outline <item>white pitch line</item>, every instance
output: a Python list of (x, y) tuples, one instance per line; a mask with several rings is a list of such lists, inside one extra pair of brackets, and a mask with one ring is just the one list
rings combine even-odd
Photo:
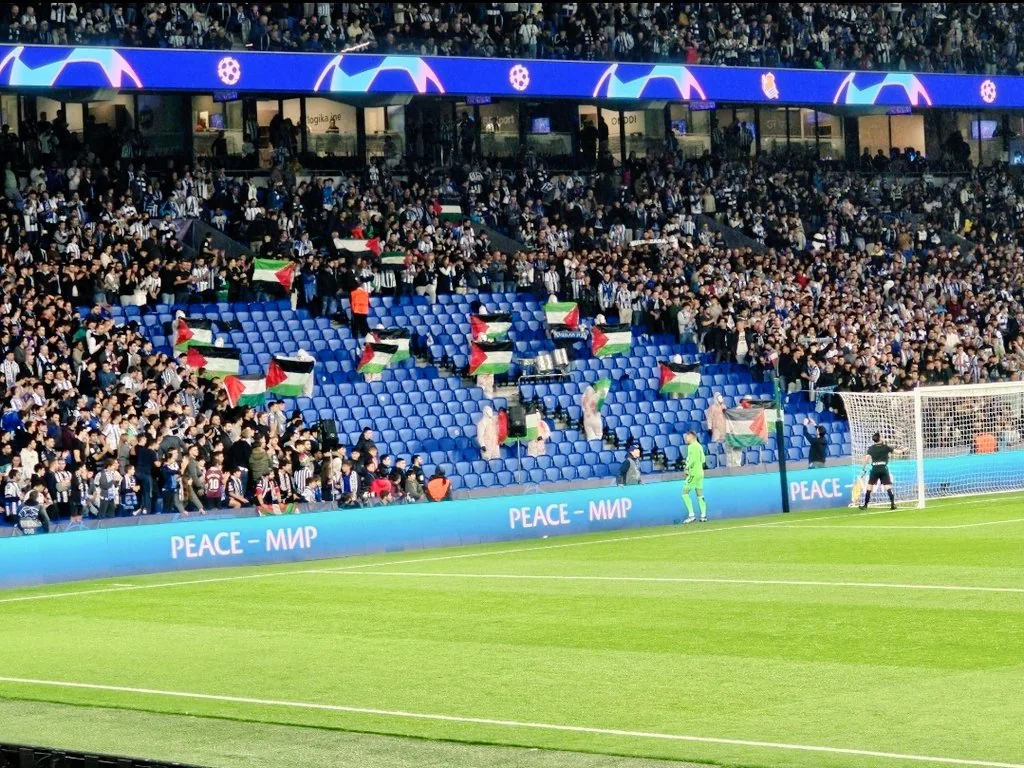
[[(665, 538), (702, 533), (714, 533), (757, 528), (788, 527), (821, 520), (836, 520), (838, 516), (834, 513), (809, 518), (776, 520), (767, 522), (725, 526), (698, 527), (688, 526), (684, 528), (663, 533), (616, 537), (534, 546), (523, 546), (489, 551), (396, 560), (343, 566), (327, 569), (301, 569), (178, 581), (113, 586), (62, 592), (25, 595), (14, 597), (0, 598), (0, 604), (14, 603), (112, 593), (146, 589), (154, 589), (269, 578), (328, 572), (337, 572), (385, 566), (432, 562), (510, 554), (518, 554), (536, 551)], [(842, 515), (839, 519), (892, 513), (891, 509)]]
[(667, 741), (697, 743), (889, 759), (895, 760), (987, 768), (1024, 768), (1024, 764), (984, 760), (907, 754), (871, 750), (716, 737), (712, 737), (523, 721), (381, 709), (362, 707), (177, 691), (98, 684), (42, 680), (12, 677), (0, 677), (0, 683), (91, 690), (263, 706), (335, 712), (382, 717), (470, 724), (507, 728), (540, 730)]
[(767, 586), (825, 587), (904, 590), (995, 593), (1024, 594), (1024, 587), (996, 587), (984, 586), (835, 581), (725, 578), (699, 577), (658, 577), (583, 575), (489, 574), (452, 572), (366, 571), (341, 571), (324, 569), (323, 573), (359, 576), (407, 577), (420, 578), (453, 578), (513, 580), (622, 582), (626, 583), (705, 584)]
[(34, 594), (4, 598), (0, 598), (0, 604), (92, 595), (194, 585), (278, 577), (299, 574), (314, 574), (322, 571), (315, 569), (304, 569), (300, 570), (282, 571), (188, 580), (171, 582), (143, 583), (132, 585), (122, 585), (99, 588), (54, 593)]
[(947, 528), (954, 529), (960, 529), (998, 525), (1024, 522), (1024, 518), (1017, 518), (1005, 520), (993, 521), (975, 523), (951, 525)]
[[(841, 520), (830, 524), (802, 525), (799, 528), (818, 529), (824, 528), (831, 529), (841, 529), (902, 530), (957, 530), (998, 525), (1014, 524), (1024, 522), (1024, 518), (961, 524), (937, 525), (904, 525), (900, 524), (888, 525), (876, 525), (855, 523), (851, 524), (844, 524)], [(792, 521), (796, 523), (801, 521)]]
[[(482, 552), (397, 560), (345, 566), (328, 569), (300, 569), (169, 582), (112, 585), (108, 587), (51, 593), (25, 595), (16, 597), (0, 598), (0, 604), (113, 593), (126, 591), (175, 587), (227, 582), (329, 572), (341, 572), (355, 569), (447, 560), (508, 554), (638, 540), (651, 539), (771, 526), (783, 521), (775, 523), (764, 523), (719, 527), (687, 528), (659, 534), (648, 534), (526, 547), (509, 548)], [(819, 520), (830, 519), (828, 515), (809, 519)]]
[[(509, 554), (519, 554), (542, 550), (561, 549), (632, 541), (658, 539), (703, 533), (718, 533), (757, 528), (784, 527), (805, 522), (836, 519), (833, 514), (811, 518), (793, 520), (789, 519), (777, 520), (770, 522), (735, 525), (724, 527), (709, 527), (705, 524), (695, 523), (670, 532), (580, 541), (528, 547), (523, 547), (417, 558), (410, 558), (388, 562), (360, 564), (320, 570), (320, 572), (339, 572), (384, 566), (446, 561)], [(870, 512), (850, 514), (846, 517), (853, 517), (862, 515), (883, 514), (883, 512)]]

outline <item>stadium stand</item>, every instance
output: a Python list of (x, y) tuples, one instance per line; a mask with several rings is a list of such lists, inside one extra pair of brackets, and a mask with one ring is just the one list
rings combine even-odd
[[(1003, 169), (973, 169), (957, 133), (927, 158), (912, 147), (838, 166), (795, 151), (751, 156), (749, 129), (737, 120), (703, 157), (686, 157), (674, 143), (613, 164), (610, 156), (581, 158), (577, 168), (552, 169), (530, 153), (497, 164), (475, 156), (439, 167), (412, 156), (373, 161), (354, 173), (307, 173), (291, 141), (277, 141), (267, 174), (232, 172), (217, 157), (154, 158), (130, 128), (101, 143), (84, 143), (59, 112), (2, 135), (6, 170), (0, 210), (0, 257), (5, 269), (0, 345), (4, 412), (0, 464), (9, 468), (3, 490), (9, 520), (29, 497), (51, 501), (53, 517), (204, 509), (255, 504), (276, 510), (290, 503), (377, 503), (420, 498), (426, 477), (440, 466), (461, 492), (524, 484), (608, 481), (625, 446), (640, 444), (645, 473), (676, 470), (686, 430), (708, 431), (706, 412), (720, 393), (727, 405), (770, 398), (776, 374), (787, 391), (786, 460), (806, 461), (805, 417), (826, 425), (832, 459), (848, 450), (842, 408), (833, 389), (896, 391), (925, 383), (968, 383), (1021, 377), (1021, 181)], [(691, 60), (738, 64), (778, 54), (785, 63), (877, 67), (892, 34), (886, 65), (1007, 71), (1009, 63), (977, 59), (978, 34), (1013, 45), (1016, 24), (999, 5), (785, 5), (700, 4), (667, 18), (664, 5), (563, 4), (533, 40), (540, 4), (275, 4), (277, 19), (231, 4), (62, 4), (38, 7), (49, 19), (6, 8), (0, 39), (58, 43), (63, 33), (87, 43), (286, 49), (375, 41), (376, 50), (409, 50), (409, 32), (442, 53), (479, 53), (501, 31), (493, 52), (549, 56), (565, 47), (573, 56), (646, 59), (666, 52), (642, 41), (666, 37)], [(314, 391), (263, 411), (231, 406), (221, 382), (203, 379), (175, 346), (171, 330), (180, 317), (211, 321), (215, 343), (239, 350), (239, 375), (263, 375), (275, 357), (307, 354), (316, 360)], [(470, 315), (482, 309), (512, 314), (513, 366), (493, 391), (468, 377)], [(505, 447), (498, 458), (482, 460), (476, 427), (486, 407), (498, 412), (519, 403), (540, 409), (553, 431), (541, 453)], [(542, 306), (551, 298), (578, 303), (585, 328), (599, 321), (629, 323), (634, 343), (627, 354), (600, 359), (580, 340), (557, 345), (548, 335)], [(370, 330), (408, 329), (413, 357), (369, 379), (356, 370)], [(658, 395), (658, 365), (669, 360), (701, 365), (701, 386), (687, 399)], [(581, 392), (600, 379), (611, 379), (600, 441), (582, 436)], [(294, 261), (295, 291), (275, 294), (253, 279), (256, 258)], [(720, 439), (708, 445), (710, 467), (772, 465), (780, 459), (772, 444), (728, 458)], [(530, 362), (560, 347), (569, 353), (565, 375), (531, 376)], [(370, 291), (368, 327), (360, 327), (350, 296), (362, 284)], [(328, 455), (316, 425), (335, 422), (340, 449)], [(110, 483), (137, 483), (133, 508)], [(498, 250), (488, 231), (511, 238), (516, 247)]]
[(358, 45), (371, 52), (653, 62), (680, 61), (691, 64), (935, 72), (1022, 73), (1024, 66), (1017, 52), (1023, 23), (1010, 3), (894, 3), (695, 3), (561, 3), (556, 6), (539, 3), (235, 3), (45, 3), (32, 6), (7, 6), (0, 18), (0, 41), (60, 45), (114, 45), (171, 48), (229, 49), (242, 46), (261, 51), (333, 52)]

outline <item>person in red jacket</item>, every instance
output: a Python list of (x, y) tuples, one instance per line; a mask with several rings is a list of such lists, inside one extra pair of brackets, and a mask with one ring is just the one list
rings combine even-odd
[(376, 477), (371, 483), (369, 487), (370, 494), (381, 500), (391, 496), (393, 489), (391, 481), (386, 477)]

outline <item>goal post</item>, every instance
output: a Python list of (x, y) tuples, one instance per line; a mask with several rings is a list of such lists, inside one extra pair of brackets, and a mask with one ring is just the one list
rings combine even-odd
[[(840, 392), (849, 421), (852, 461), (858, 469), (862, 466), (874, 432), (880, 433), (884, 441), (901, 452), (889, 464), (898, 504), (922, 507), (931, 499), (1024, 490), (1024, 381), (952, 386), (921, 387), (909, 392), (883, 393)], [(875, 502), (889, 504), (883, 493), (874, 494)]]

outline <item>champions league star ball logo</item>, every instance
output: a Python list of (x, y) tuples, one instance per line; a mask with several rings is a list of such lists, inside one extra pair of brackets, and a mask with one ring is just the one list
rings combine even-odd
[[(387, 56), (382, 59), (378, 59), (379, 63), (355, 74), (349, 74), (342, 69), (343, 55), (336, 55), (323, 70), (313, 86), (313, 91), (320, 91), (326, 82), (326, 91), (336, 93), (369, 93), (376, 80), (382, 73), (391, 72), (405, 73), (414, 86), (416, 93), (423, 94), (429, 92), (429, 86), (433, 86), (437, 93), (445, 94), (445, 89), (441, 81), (426, 61), (420, 57), (398, 56)], [(360, 61), (373, 60), (377, 57), (352, 57)]]
[[(58, 60), (34, 64), (23, 62), (22, 57), (25, 52), (25, 46), (18, 46), (9, 52), (0, 62), (0, 82), (10, 86), (27, 86), (50, 87), (67, 83), (62, 77), (67, 72), (74, 72), (68, 78), (81, 80), (81, 65), (98, 66), (106, 79), (108, 86), (114, 88), (130, 87), (143, 88), (142, 82), (128, 61), (117, 50), (106, 48), (75, 48)], [(33, 59), (52, 56), (54, 52), (34, 50), (28, 55)]]
[(241, 74), (241, 66), (237, 59), (229, 56), (223, 58), (218, 62), (217, 69), (217, 75), (221, 82), (226, 85), (231, 86), (235, 85), (240, 80)]
[(980, 90), (980, 96), (985, 103), (990, 104), (996, 100), (997, 94), (997, 89), (995, 83), (991, 79), (987, 79), (981, 83)]
[(530, 77), (528, 69), (524, 66), (520, 64), (516, 64), (509, 70), (509, 81), (511, 86), (517, 91), (522, 92), (526, 90), (530, 82)]

